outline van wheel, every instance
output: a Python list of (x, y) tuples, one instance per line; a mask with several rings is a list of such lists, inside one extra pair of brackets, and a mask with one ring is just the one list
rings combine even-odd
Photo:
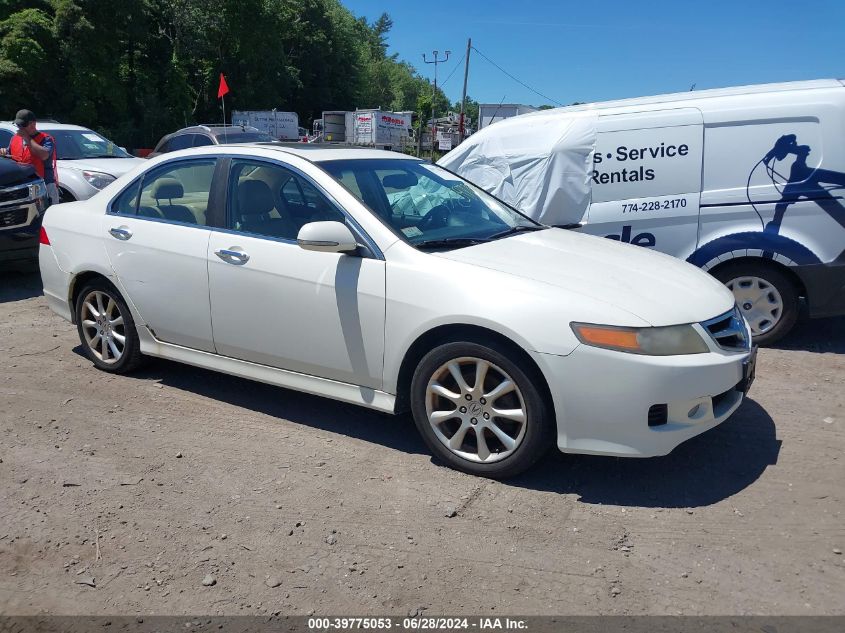
[(497, 479), (515, 476), (533, 465), (552, 445), (554, 427), (549, 417), (549, 408), (538, 389), (532, 372), (496, 349), (495, 344), (485, 345), (467, 342), (445, 343), (430, 352), (420, 361), (413, 377), (411, 387), (411, 407), (416, 426), (431, 451), (449, 466), (467, 473)]
[(69, 192), (65, 189), (60, 187), (59, 190), (59, 202), (62, 203), (73, 202), (77, 199)]
[(127, 373), (138, 367), (144, 359), (140, 351), (140, 342), (132, 316), (125, 302), (114, 286), (104, 279), (96, 279), (85, 285), (79, 294), (76, 302), (75, 313), (78, 332), (84, 352), (97, 368), (112, 373)]
[(746, 261), (726, 264), (713, 272), (714, 276), (721, 281), (733, 292), (739, 309), (750, 325), (754, 343), (760, 345), (770, 344), (780, 339), (788, 333), (796, 323), (799, 312), (799, 298), (794, 283), (784, 274), (772, 266), (761, 263)]

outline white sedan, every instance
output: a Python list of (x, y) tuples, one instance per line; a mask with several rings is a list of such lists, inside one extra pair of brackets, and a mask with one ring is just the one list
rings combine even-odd
[(431, 452), (453, 468), (488, 477), (509, 477), (529, 467), (553, 444), (564, 452), (643, 457), (665, 454), (684, 441), (725, 421), (739, 406), (755, 373), (750, 334), (729, 290), (701, 270), (670, 257), (612, 241), (539, 225), (449, 171), (405, 155), (367, 149), (243, 145), (205, 147), (162, 155), (125, 175), (88, 200), (64, 205), (44, 217), (39, 261), (46, 295), (53, 310), (76, 325), (85, 352), (98, 369), (118, 373), (131, 371), (147, 356), (161, 357), (390, 412), (410, 411)]

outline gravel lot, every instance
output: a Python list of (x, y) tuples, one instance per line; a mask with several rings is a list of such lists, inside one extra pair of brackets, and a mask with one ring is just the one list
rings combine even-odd
[(37, 275), (0, 272), (0, 614), (393, 614), (845, 614), (845, 531), (843, 513), (845, 471), (845, 318), (807, 322), (778, 349), (762, 349), (752, 395), (729, 422), (683, 445), (665, 458), (637, 460), (551, 454), (524, 477), (503, 483), (474, 478), (444, 468), (430, 459), (410, 420), (159, 360), (133, 376), (112, 376), (96, 371), (81, 354), (75, 328), (48, 310)]

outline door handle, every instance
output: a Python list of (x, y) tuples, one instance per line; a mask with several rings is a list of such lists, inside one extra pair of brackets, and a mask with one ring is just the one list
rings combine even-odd
[(217, 256), (228, 263), (239, 265), (245, 264), (250, 258), (248, 254), (243, 252), (229, 249), (221, 249), (214, 252)]
[(126, 241), (132, 237), (132, 232), (124, 228), (116, 227), (110, 229), (109, 232), (115, 238)]

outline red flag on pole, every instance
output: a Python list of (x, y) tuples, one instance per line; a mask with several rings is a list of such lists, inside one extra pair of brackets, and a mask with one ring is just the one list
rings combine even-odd
[(219, 85), (217, 98), (219, 99), (229, 92), (229, 89), (224, 76), (221, 71), (220, 76)]

